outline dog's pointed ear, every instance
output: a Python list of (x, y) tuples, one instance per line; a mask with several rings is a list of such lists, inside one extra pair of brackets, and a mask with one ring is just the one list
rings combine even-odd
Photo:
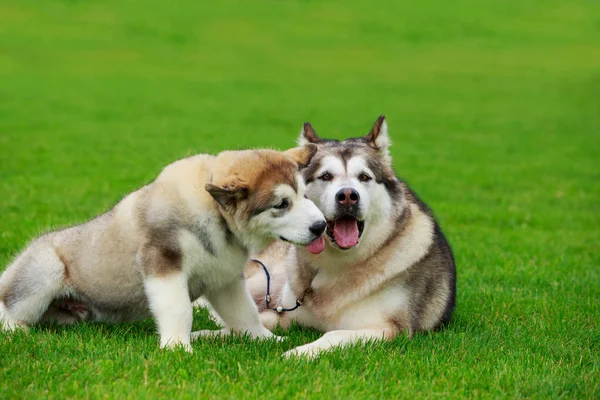
[(308, 144), (298, 147), (290, 149), (284, 152), (285, 155), (289, 157), (298, 164), (298, 168), (305, 168), (310, 162), (313, 157), (317, 152), (318, 148), (316, 144), (309, 143)]
[(391, 144), (388, 133), (388, 129), (386, 120), (385, 116), (381, 115), (376, 121), (372, 128), (370, 132), (365, 138), (370, 146), (375, 149), (381, 151), (385, 155), (389, 155), (388, 149)]
[(299, 139), (298, 137), (297, 143), (299, 146), (303, 146), (309, 143), (317, 143), (321, 141), (321, 140), (317, 135), (313, 128), (309, 122), (305, 122), (300, 132)]
[(223, 208), (228, 209), (234, 208), (240, 200), (242, 200), (246, 198), (248, 194), (248, 188), (241, 186), (228, 185), (222, 186), (218, 186), (213, 184), (207, 183), (205, 186), (205, 190), (209, 192), (210, 194)]

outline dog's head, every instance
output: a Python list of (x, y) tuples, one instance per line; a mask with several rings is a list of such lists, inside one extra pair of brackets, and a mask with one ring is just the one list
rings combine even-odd
[(299, 245), (307, 245), (312, 252), (321, 252), (325, 246), (322, 235), (326, 228), (326, 222), (322, 213), (305, 195), (306, 187), (297, 169), (307, 166), (318, 149), (313, 143), (283, 152), (268, 150), (251, 150), (222, 152), (217, 158), (211, 183), (206, 184), (205, 188), (219, 205), (222, 213), (232, 228), (246, 244), (255, 248), (263, 246), (273, 239), (281, 239)]
[(393, 197), (400, 189), (398, 180), (393, 170), (388, 149), (390, 145), (385, 117), (380, 115), (369, 133), (365, 136), (342, 141), (320, 138), (309, 123), (304, 124), (298, 141), (299, 145), (314, 144), (318, 145), (318, 151), (309, 164), (302, 172), (307, 188), (306, 194), (324, 214), (328, 224), (326, 232), (332, 247), (345, 250), (353, 248), (358, 244), (366, 226), (382, 218), (389, 218), (391, 214)]

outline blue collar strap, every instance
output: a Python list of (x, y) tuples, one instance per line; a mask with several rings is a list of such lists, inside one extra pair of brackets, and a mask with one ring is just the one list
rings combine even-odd
[(285, 308), (281, 306), (277, 306), (276, 308), (271, 308), (270, 305), (271, 301), (270, 290), (270, 275), (265, 265), (260, 261), (256, 259), (251, 260), (259, 264), (260, 264), (264, 271), (266, 276), (267, 284), (265, 300), (267, 309), (272, 309), (279, 313), (287, 312), (295, 310), (302, 305), (303, 298), (310, 290), (310, 288), (305, 291), (300, 299), (296, 299), (296, 305), (291, 308)]

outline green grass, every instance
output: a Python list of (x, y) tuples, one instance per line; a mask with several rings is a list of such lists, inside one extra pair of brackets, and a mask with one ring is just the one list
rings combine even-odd
[[(257, 343), (240, 337), (194, 343), (194, 354), (159, 351), (152, 321), (116, 326), (93, 324), (64, 328), (37, 328), (10, 338), (0, 334), (0, 398), (80, 398), (315, 397), (332, 398), (533, 397), (600, 398), (600, 6), (594, 0), (548, 1), (262, 1), (191, 2), (114, 0), (103, 1), (7, 0), (0, 2), (0, 270), (30, 239), (46, 229), (83, 221), (110, 207), (128, 192), (153, 178), (165, 164), (189, 154), (247, 147), (291, 147), (303, 121), (309, 120), (322, 136), (342, 138), (366, 133), (379, 113), (388, 115), (395, 167), (436, 212), (455, 251), (458, 269), (458, 304), (454, 322), (443, 332), (334, 352), (312, 362), (281, 359), (283, 351), (319, 337), (317, 332), (295, 328), (284, 343)], [(194, 328), (212, 328), (204, 312), (197, 313)]]

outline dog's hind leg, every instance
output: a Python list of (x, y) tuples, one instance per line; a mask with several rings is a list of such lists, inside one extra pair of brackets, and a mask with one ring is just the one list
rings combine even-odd
[(39, 322), (53, 300), (65, 291), (65, 266), (53, 247), (42, 239), (34, 243), (9, 266), (0, 279), (0, 328), (7, 330), (13, 330), (18, 327), (26, 327)]
[(48, 309), (40, 319), (40, 323), (47, 323), (61, 325), (69, 325), (89, 320), (90, 316), (89, 310), (82, 303), (72, 302), (65, 300), (61, 302), (51, 304)]

